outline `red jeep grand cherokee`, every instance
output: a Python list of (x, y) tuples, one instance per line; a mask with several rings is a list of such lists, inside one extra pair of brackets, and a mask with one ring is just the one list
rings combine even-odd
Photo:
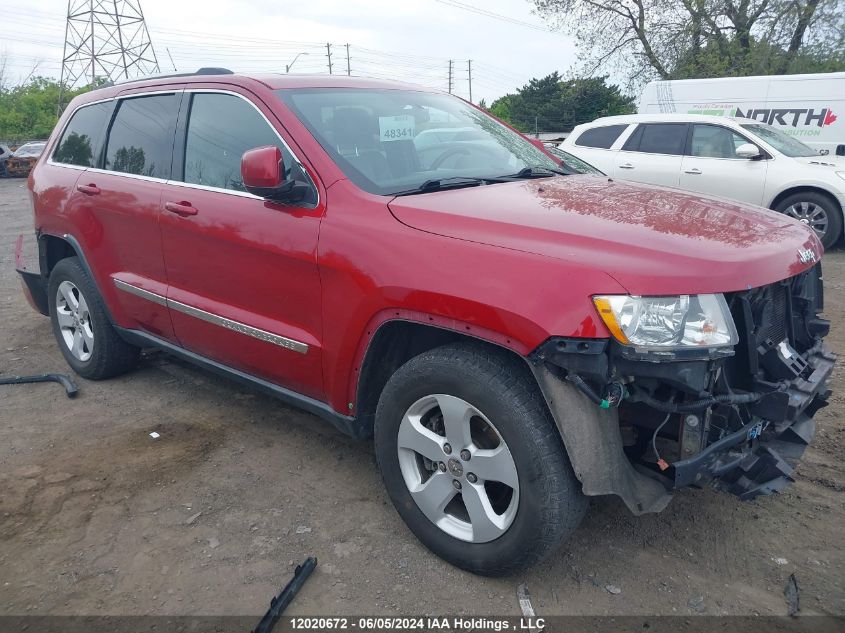
[(73, 99), (30, 177), (41, 272), (21, 271), (32, 303), (50, 317), (59, 346), (71, 367), (84, 378), (103, 379), (131, 369), (142, 347), (157, 347), (270, 393), (326, 419), (355, 438), (372, 437), (385, 485), (400, 515), (424, 545), (455, 565), (482, 574), (507, 574), (540, 560), (574, 530), (584, 516), (587, 496), (615, 494), (636, 514), (663, 510), (675, 488), (708, 484), (747, 499), (783, 488), (814, 431), (813, 414), (826, 404), (834, 357), (822, 341), (828, 329), (822, 310), (821, 245), (813, 231), (788, 217), (758, 208), (590, 175), (559, 176), (559, 164), (518, 133), (459, 98), (409, 85), (343, 77), (240, 76), (218, 69), (103, 88)]

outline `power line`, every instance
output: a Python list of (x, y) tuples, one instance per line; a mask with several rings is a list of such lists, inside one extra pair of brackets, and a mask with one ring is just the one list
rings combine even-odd
[(485, 9), (456, 0), (434, 0), (438, 3), (460, 9), (490, 18), (539, 31), (549, 32), (549, 29), (540, 25), (530, 23)]

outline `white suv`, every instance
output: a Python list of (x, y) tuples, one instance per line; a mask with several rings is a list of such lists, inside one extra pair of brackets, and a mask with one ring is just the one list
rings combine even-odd
[(809, 225), (817, 232), (825, 247), (829, 248), (842, 236), (845, 201), (845, 158), (822, 156), (796, 139), (769, 125), (750, 119), (700, 115), (653, 114), (606, 117), (575, 127), (561, 147), (615, 178), (680, 188), (685, 190), (728, 198), (767, 207), (789, 215)]

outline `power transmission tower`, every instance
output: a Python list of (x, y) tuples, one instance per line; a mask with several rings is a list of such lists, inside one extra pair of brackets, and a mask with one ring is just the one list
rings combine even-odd
[[(60, 90), (77, 86), (82, 82), (94, 84), (100, 79), (115, 80), (161, 72), (151, 41), (139, 0), (68, 0), (64, 49), (60, 85)], [(62, 97), (60, 93), (59, 108)]]
[(331, 56), (331, 44), (327, 42), (326, 46), (327, 50), (328, 64), (328, 68), (329, 74), (333, 74), (332, 71), (332, 65), (333, 67)]
[(448, 93), (451, 94), (453, 86), (453, 60), (449, 59), (448, 76)]

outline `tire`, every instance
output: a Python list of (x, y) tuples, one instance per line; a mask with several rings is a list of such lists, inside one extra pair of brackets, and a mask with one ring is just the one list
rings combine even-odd
[(112, 377), (132, 369), (138, 361), (140, 349), (124, 341), (118, 334), (110, 322), (101, 297), (94, 283), (86, 273), (76, 257), (59, 260), (50, 274), (48, 288), (48, 299), (52, 328), (60, 349), (71, 368), (85, 379), (98, 380)]
[(843, 212), (838, 203), (831, 197), (823, 193), (809, 191), (796, 193), (785, 198), (775, 207), (776, 211), (786, 214), (811, 226), (817, 233), (825, 249), (831, 249), (843, 235)]
[[(525, 366), (505, 352), (465, 343), (437, 347), (410, 360), (391, 377), (380, 396), (375, 419), (375, 453), (390, 498), (405, 523), (426, 547), (445, 560), (472, 573), (495, 576), (513, 574), (536, 563), (553, 551), (580, 523), (588, 506), (539, 389)], [(466, 460), (461, 448), (451, 447), (448, 435), (471, 451)], [(446, 420), (465, 419), (471, 414), (471, 424), (447, 426)], [(469, 429), (469, 436), (454, 432), (459, 428)], [(459, 493), (454, 487), (457, 480), (462, 485)]]

